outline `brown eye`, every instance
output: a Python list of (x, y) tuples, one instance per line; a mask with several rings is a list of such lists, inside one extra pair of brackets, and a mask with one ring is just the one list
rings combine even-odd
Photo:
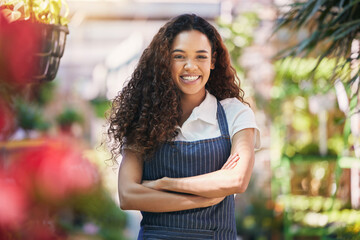
[(181, 55), (174, 55), (174, 57), (172, 58), (177, 59), (181, 59), (185, 58)]

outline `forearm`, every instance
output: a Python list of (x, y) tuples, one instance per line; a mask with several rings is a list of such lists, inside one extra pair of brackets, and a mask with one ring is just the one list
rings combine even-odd
[(182, 178), (167, 178), (167, 177), (160, 179), (155, 182), (157, 188), (160, 189), (170, 191), (185, 193), (211, 198), (218, 197), (222, 197), (241, 192), (242, 180), (241, 176), (237, 176), (232, 170), (227, 169), (225, 170), (220, 170), (210, 173), (202, 175), (192, 177)]
[(141, 157), (140, 157), (134, 152), (130, 150), (124, 150), (123, 155), (122, 162), (119, 169), (118, 184), (118, 190), (120, 201), (120, 207), (124, 210), (137, 210), (153, 212), (164, 212), (177, 211), (210, 206), (214, 205), (223, 200), (222, 198), (216, 199), (212, 199), (196, 196), (185, 194), (171, 193), (152, 189), (142, 185), (142, 174), (143, 162)]
[[(252, 142), (252, 138), (241, 138), (241, 132), (235, 136), (234, 142), (235, 144), (232, 149), (232, 154), (229, 159), (225, 164), (222, 169), (210, 173), (186, 178), (164, 178), (144, 184), (157, 190), (175, 191), (173, 192), (187, 193), (205, 197), (222, 197), (237, 193), (243, 193), (246, 189), (250, 180), (251, 175), (254, 163), (254, 152), (253, 145), (247, 143)], [(239, 159), (236, 161), (233, 161), (231, 156), (235, 156), (238, 155)], [(233, 168), (234, 163), (235, 162), (235, 166)]]
[(120, 206), (123, 210), (136, 210), (152, 212), (170, 212), (175, 211), (186, 210), (195, 208), (206, 207), (214, 205), (221, 201), (223, 199), (216, 199), (197, 196), (187, 194), (173, 193), (156, 190), (149, 188), (145, 187), (140, 184), (134, 183), (122, 189), (119, 188)]

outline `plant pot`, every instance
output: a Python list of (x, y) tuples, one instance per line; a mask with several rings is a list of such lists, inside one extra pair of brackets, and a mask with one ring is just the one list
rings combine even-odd
[(66, 36), (69, 32), (68, 27), (59, 25), (49, 24), (35, 23), (38, 24), (38, 30), (43, 42), (41, 48), (40, 52), (35, 54), (34, 61), (39, 63), (36, 74), (32, 77), (36, 80), (41, 81), (49, 81), (53, 80), (56, 76), (59, 66), (60, 60), (63, 55), (66, 41)]

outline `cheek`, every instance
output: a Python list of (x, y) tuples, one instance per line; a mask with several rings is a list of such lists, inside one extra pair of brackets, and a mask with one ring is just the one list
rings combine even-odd
[(209, 73), (210, 73), (211, 68), (212, 70), (212, 66), (211, 62), (207, 62), (207, 63), (202, 64), (201, 68), (202, 68), (204, 72)]
[(170, 67), (172, 77), (174, 77), (175, 73), (175, 68), (173, 64), (171, 67), (171, 69)]
[(173, 76), (177, 74), (179, 70), (179, 64), (173, 63), (172, 62), (170, 69), (171, 69), (171, 73)]

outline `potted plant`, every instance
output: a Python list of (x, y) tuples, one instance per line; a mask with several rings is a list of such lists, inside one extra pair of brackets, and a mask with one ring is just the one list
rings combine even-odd
[(63, 112), (59, 114), (56, 118), (56, 121), (58, 125), (59, 125), (62, 132), (66, 133), (70, 133), (72, 128), (73, 124), (78, 123), (82, 123), (84, 119), (83, 118), (81, 114), (76, 110), (72, 108), (68, 107), (66, 107)]
[(47, 121), (44, 117), (44, 115), (40, 107), (34, 104), (28, 103), (23, 102), (25, 101), (18, 100), (15, 105), (18, 126), (20, 127), (24, 130), (26, 134), (26, 138), (29, 138), (30, 134), (31, 131), (35, 130), (39, 132), (46, 132), (51, 126), (50, 122)]
[[(65, 0), (4, 0), (0, 2), (0, 14), (6, 19), (0, 19), (0, 25), (2, 29), (0, 32), (0, 47), (1, 51), (0, 62), (0, 67), (7, 71), (23, 69), (25, 64), (29, 70), (35, 68), (36, 70), (18, 77), (22, 78), (29, 78), (33, 81), (49, 81), (55, 78), (59, 65), (60, 59), (63, 55), (66, 40), (66, 36), (69, 32), (67, 25), (68, 21), (67, 17), (69, 12), (67, 4)], [(16, 50), (17, 43), (21, 43), (26, 45), (30, 45), (28, 49), (37, 50), (34, 52), (20, 50), (24, 48)], [(5, 66), (1, 66), (1, 57), (4, 59), (14, 59), (11, 63), (5, 64)], [(14, 58), (14, 55), (19, 55), (20, 51), (25, 58)], [(11, 78), (11, 74), (0, 76), (0, 78)], [(24, 34), (18, 34), (21, 29)], [(22, 62), (22, 66), (19, 66), (18, 62)], [(36, 63), (34, 67), (32, 62)]]

